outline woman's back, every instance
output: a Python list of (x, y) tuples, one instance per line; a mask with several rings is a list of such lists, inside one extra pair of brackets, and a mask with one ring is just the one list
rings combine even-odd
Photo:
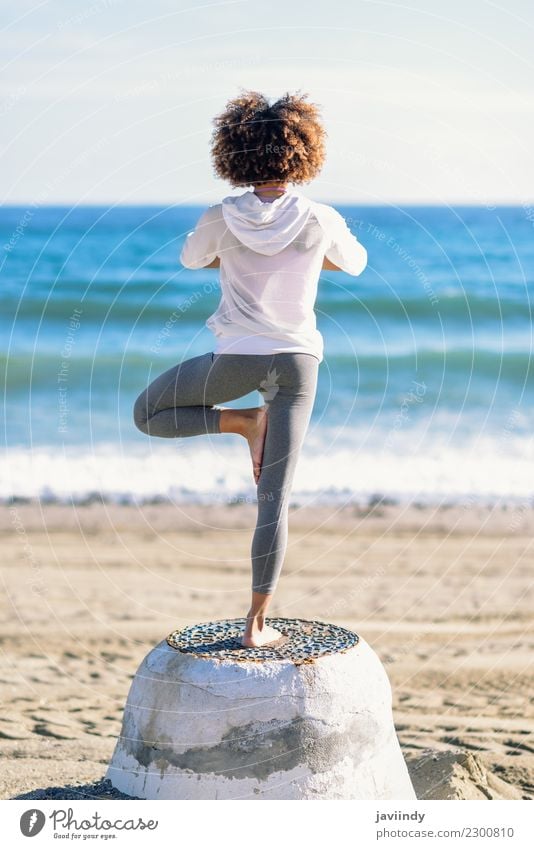
[(205, 212), (183, 246), (180, 259), (186, 267), (197, 268), (210, 264), (216, 257), (220, 257), (221, 300), (217, 310), (205, 322), (217, 338), (215, 353), (256, 353), (307, 352), (323, 359), (323, 339), (317, 328), (314, 310), (320, 273), (325, 256), (349, 274), (359, 274), (365, 268), (367, 257), (365, 249), (350, 232), (344, 220), (332, 207), (311, 201), (293, 189), (270, 203), (262, 202), (253, 191), (228, 197)]

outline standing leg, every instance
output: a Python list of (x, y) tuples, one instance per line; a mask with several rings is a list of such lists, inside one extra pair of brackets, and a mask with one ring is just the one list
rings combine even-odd
[(258, 487), (258, 520), (252, 543), (253, 594), (251, 607), (247, 616), (247, 625), (242, 644), (252, 646), (263, 645), (276, 639), (281, 634), (265, 625), (265, 614), (277, 584), (287, 547), (289, 498), (298, 459), (311, 416), (315, 397), (319, 364), (317, 358), (306, 354), (287, 354), (283, 362), (279, 387), (273, 400), (268, 404), (267, 429), (262, 467)]

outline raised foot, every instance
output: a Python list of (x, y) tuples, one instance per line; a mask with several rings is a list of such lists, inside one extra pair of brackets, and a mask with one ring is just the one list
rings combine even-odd
[(264, 406), (257, 409), (255, 416), (249, 420), (249, 425), (245, 434), (248, 444), (253, 466), (253, 474), (256, 485), (260, 479), (267, 427), (268, 423), (267, 406)]
[(245, 647), (255, 648), (276, 646), (281, 645), (286, 642), (288, 638), (271, 626), (264, 624), (261, 629), (254, 629), (252, 632), (246, 631), (240, 643)]

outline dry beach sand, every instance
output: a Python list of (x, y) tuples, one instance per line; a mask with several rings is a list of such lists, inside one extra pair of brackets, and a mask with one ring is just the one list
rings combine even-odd
[[(438, 508), (389, 505), (291, 508), (289, 549), (271, 615), (332, 621), (361, 633), (382, 658), (392, 683), (395, 723), (419, 798), (532, 798), (534, 794), (533, 681), (529, 666), (534, 640), (531, 574), (534, 516), (529, 507), (488, 508), (468, 504)], [(2, 711), (0, 721), (1, 797), (42, 796), (45, 788), (75, 786), (79, 795), (100, 795), (101, 780), (114, 747), (130, 680), (145, 654), (171, 631), (195, 622), (243, 615), (247, 607), (250, 578), (249, 549), (256, 508), (250, 503), (211, 506), (156, 504), (131, 506), (94, 503), (83, 505), (17, 503), (0, 508), (4, 604), (0, 622)]]

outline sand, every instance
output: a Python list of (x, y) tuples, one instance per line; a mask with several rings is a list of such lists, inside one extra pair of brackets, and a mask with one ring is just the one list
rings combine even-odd
[[(530, 508), (485, 508), (468, 503), (455, 507), (377, 505), (373, 507), (292, 507), (289, 544), (282, 577), (271, 615), (332, 621), (360, 633), (381, 656), (393, 685), (394, 722), (420, 798), (534, 798), (533, 680), (529, 665), (534, 641), (531, 569), (534, 515)], [(248, 605), (250, 539), (255, 517), (254, 504), (203, 506), (159, 504), (133, 506), (93, 503), (82, 506), (20, 502), (0, 508), (3, 589), (6, 596), (0, 623), (1, 654), (0, 691), (1, 799), (31, 794), (38, 798), (46, 788), (86, 787), (80, 795), (96, 795), (120, 730), (123, 707), (133, 673), (147, 652), (171, 631), (199, 621), (244, 615)]]

